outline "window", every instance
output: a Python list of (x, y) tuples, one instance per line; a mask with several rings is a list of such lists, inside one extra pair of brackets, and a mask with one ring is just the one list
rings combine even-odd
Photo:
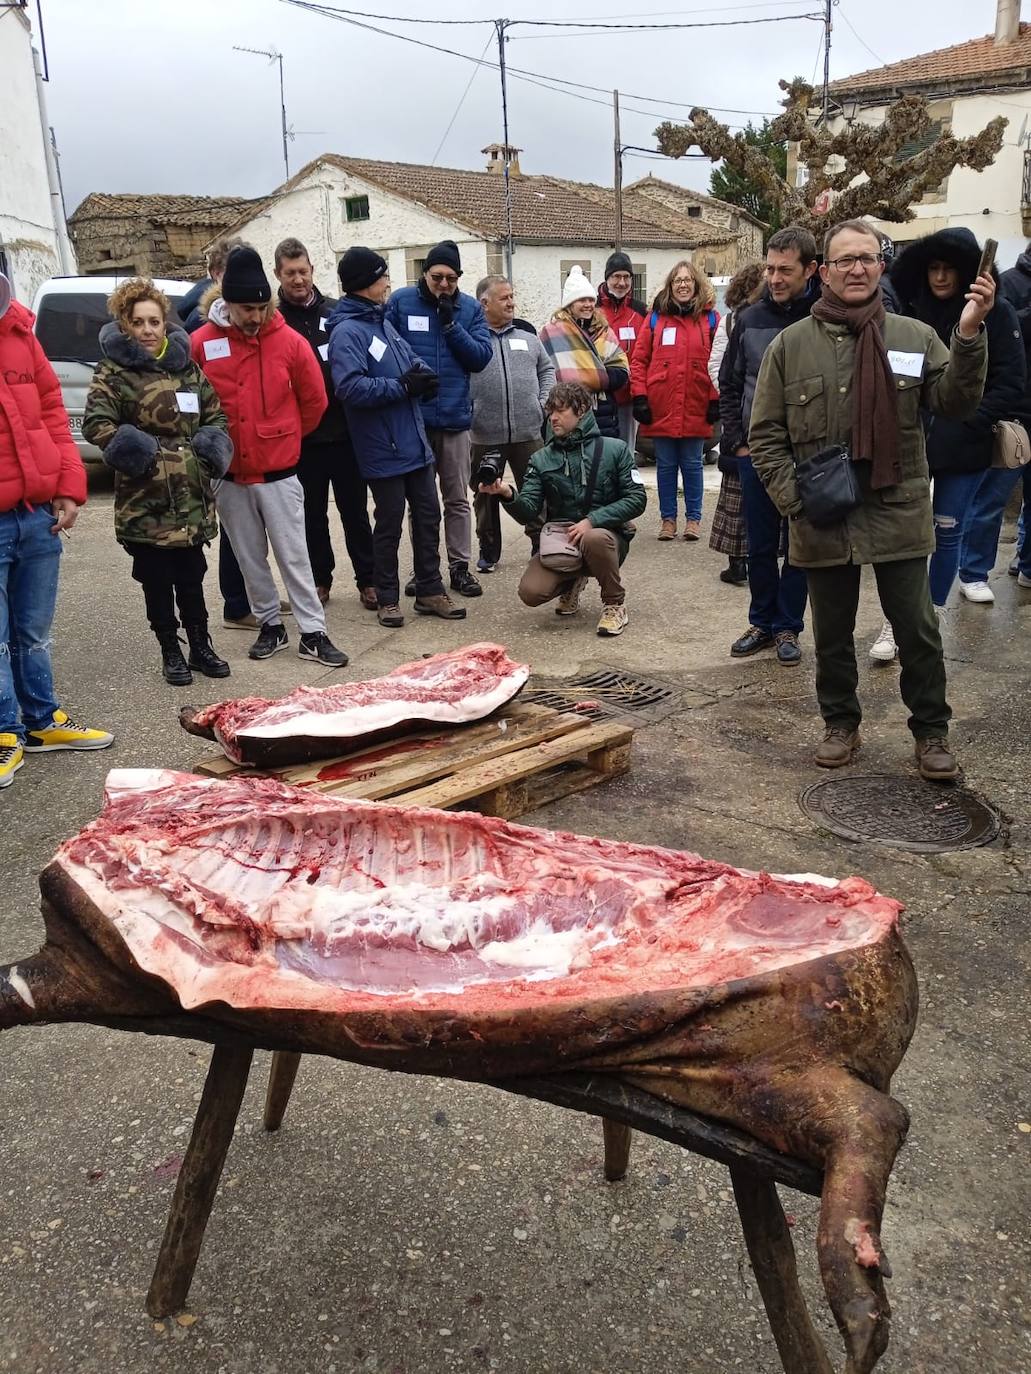
[(351, 222), (362, 221), (370, 219), (369, 199), (367, 195), (362, 195), (345, 198), (344, 202), (346, 221)]
[(433, 245), (426, 245), (409, 247), (405, 249), (406, 282), (409, 286), (417, 283), (422, 275), (425, 267), (425, 261)]
[(702, 206), (693, 204), (687, 206), (687, 213), (689, 218), (701, 218), (702, 214)]
[(631, 292), (633, 298), (643, 301), (647, 301), (647, 270), (645, 264), (632, 263), (633, 281)]
[[(927, 132), (899, 149), (895, 156), (895, 161), (898, 165), (923, 152), (952, 131), (952, 103), (947, 101), (933, 104), (928, 108), (932, 123)], [(949, 179), (947, 175), (939, 184), (926, 192), (918, 203), (923, 204), (943, 202), (946, 198)]]
[(559, 288), (560, 294), (567, 277), (574, 266), (579, 266), (582, 270), (585, 276), (590, 280), (591, 276), (591, 261), (586, 259), (560, 260)]

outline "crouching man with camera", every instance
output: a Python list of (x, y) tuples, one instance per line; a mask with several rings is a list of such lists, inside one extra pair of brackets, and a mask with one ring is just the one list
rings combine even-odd
[(519, 493), (501, 479), (478, 488), (483, 495), (498, 496), (507, 512), (524, 527), (547, 511), (549, 521), (541, 530), (539, 552), (531, 559), (519, 583), (518, 594), (525, 605), (537, 606), (559, 597), (556, 614), (569, 617), (578, 611), (580, 594), (590, 576), (599, 582), (603, 607), (597, 634), (610, 637), (621, 634), (629, 622), (620, 570), (635, 531), (630, 522), (645, 511), (646, 494), (631, 451), (625, 441), (602, 437), (594, 417), (590, 392), (577, 383), (560, 383), (551, 390), (545, 407), (552, 432), (548, 442), (530, 458)]

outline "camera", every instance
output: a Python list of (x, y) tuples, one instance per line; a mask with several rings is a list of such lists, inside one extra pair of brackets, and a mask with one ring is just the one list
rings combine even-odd
[(476, 476), (477, 486), (489, 486), (500, 479), (504, 466), (500, 452), (496, 450), (490, 450), (483, 454), (479, 461)]

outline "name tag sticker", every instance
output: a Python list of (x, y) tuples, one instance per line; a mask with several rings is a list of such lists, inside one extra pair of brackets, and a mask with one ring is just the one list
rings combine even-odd
[(619, 338), (623, 340), (634, 340), (636, 337), (635, 329), (630, 326), (625, 326), (619, 328)]
[(528, 351), (528, 342), (524, 339), (514, 338), (509, 340), (509, 346), (511, 351)]
[(319, 332), (326, 332), (327, 324), (327, 319), (324, 317), (320, 317), (318, 326)]
[(184, 414), (199, 414), (200, 409), (199, 404), (199, 398), (195, 393), (189, 392), (176, 392), (176, 399), (178, 410)]
[(887, 354), (891, 369), (894, 374), (909, 377), (921, 377), (925, 358), (923, 353), (912, 353), (894, 350), (889, 350)]
[(407, 318), (407, 327), (409, 333), (418, 332), (429, 332), (429, 316), (413, 316), (409, 315)]
[(661, 341), (662, 345), (668, 346), (675, 345), (677, 331), (675, 326), (663, 328)]
[(328, 361), (328, 342), (318, 346), (318, 354), (323, 361)]
[(387, 350), (387, 344), (381, 339), (374, 336), (370, 343), (368, 351), (375, 361), (380, 361), (383, 357)]
[(222, 338), (205, 340), (204, 345), (203, 344), (205, 360), (211, 360), (230, 356), (230, 345), (228, 339)]
[(644, 485), (642, 476), (640, 472), (637, 468), (633, 468), (630, 473), (631, 479), (635, 484)]

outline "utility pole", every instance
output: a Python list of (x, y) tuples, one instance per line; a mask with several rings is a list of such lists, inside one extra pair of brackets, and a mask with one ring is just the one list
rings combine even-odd
[(822, 113), (824, 128), (826, 129), (829, 119), (829, 107), (830, 57), (832, 33), (832, 9), (834, 0), (826, 0), (825, 8), (824, 71)]
[(617, 251), (622, 250), (623, 226), (622, 187), (622, 151), (620, 127), (619, 92), (614, 89), (613, 94), (614, 128), (614, 187), (615, 209), (615, 241), (614, 246)]
[(242, 52), (265, 56), (272, 62), (278, 62), (279, 76), (282, 149), (286, 179), (289, 180), (288, 133), (285, 103), (283, 63), (283, 56), (276, 49), (262, 50), (234, 45), (234, 50)]
[(510, 167), (510, 144), (508, 118), (506, 61), (505, 56), (506, 30), (512, 21), (501, 18), (494, 20), (498, 43), (502, 104), (504, 156), (505, 239), (505, 255), (506, 275), (511, 279), (513, 271), (513, 230)]

